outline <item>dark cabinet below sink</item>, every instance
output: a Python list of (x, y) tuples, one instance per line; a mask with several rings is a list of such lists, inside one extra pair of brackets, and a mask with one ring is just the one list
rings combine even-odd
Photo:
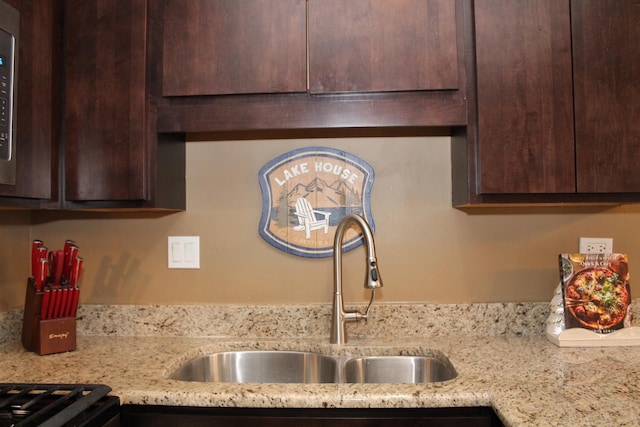
[(440, 427), (498, 427), (503, 425), (492, 409), (487, 407), (465, 408), (420, 408), (400, 409), (370, 408), (360, 409), (332, 408), (307, 408), (303, 409), (285, 408), (204, 408), (124, 405), (122, 409), (122, 427), (154, 426), (158, 427), (167, 426), (178, 427), (182, 426), (197, 427), (201, 426), (216, 427), (234, 427), (250, 425), (272, 427), (304, 426), (309, 427), (331, 426), (336, 427), (357, 427), (361, 426), (394, 427), (401, 425)]

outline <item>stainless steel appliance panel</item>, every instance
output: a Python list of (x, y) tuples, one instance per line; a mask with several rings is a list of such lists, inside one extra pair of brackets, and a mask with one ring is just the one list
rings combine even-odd
[(0, 0), (0, 184), (14, 185), (16, 164), (15, 160), (16, 152), (16, 113), (18, 57), (18, 39), (20, 15), (17, 10)]

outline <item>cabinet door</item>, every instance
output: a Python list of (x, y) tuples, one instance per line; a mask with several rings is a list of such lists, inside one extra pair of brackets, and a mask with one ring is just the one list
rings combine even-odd
[(309, 0), (309, 86), (312, 93), (431, 90), (458, 89), (458, 72), (456, 30), (455, 1), (449, 0)]
[(620, 192), (640, 192), (640, 82), (640, 2), (636, 0), (601, 0), (595, 1), (571, 0), (573, 42), (577, 169), (577, 186), (579, 192), (613, 193)]
[(574, 159), (573, 110), (570, 17), (569, 0), (475, 0), (475, 36), (476, 40), (478, 141), (477, 152), (476, 191), (481, 194), (522, 193), (572, 193), (576, 191)]
[(306, 0), (165, 0), (164, 5), (163, 87), (162, 92), (165, 96), (306, 92)]
[[(57, 76), (60, 63), (60, 36), (61, 2), (48, 0), (4, 0), (11, 6), (20, 12), (20, 19), (18, 55), (17, 101), (14, 109), (17, 119), (16, 144), (16, 185), (0, 185), (0, 195), (23, 199), (8, 204), (29, 206), (33, 202), (25, 199), (55, 199), (57, 195), (57, 133), (59, 128), (58, 105), (60, 86)], [(0, 204), (7, 204), (3, 199)]]
[(65, 11), (66, 52), (65, 83), (66, 96), (65, 103), (65, 199), (73, 201), (102, 200), (140, 200), (148, 197), (147, 179), (149, 170), (146, 148), (148, 144), (145, 78), (146, 0), (67, 0)]

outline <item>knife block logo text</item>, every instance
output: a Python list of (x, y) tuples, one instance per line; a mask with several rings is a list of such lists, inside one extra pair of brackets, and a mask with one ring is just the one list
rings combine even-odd
[(54, 334), (49, 334), (49, 337), (48, 337), (50, 340), (56, 338), (63, 340), (61, 339), (68, 339), (69, 335), (69, 332), (64, 332), (66, 333)]

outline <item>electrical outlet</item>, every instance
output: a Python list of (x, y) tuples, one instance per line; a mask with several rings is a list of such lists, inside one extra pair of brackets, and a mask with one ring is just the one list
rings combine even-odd
[(581, 237), (579, 241), (579, 253), (613, 253), (613, 238), (597, 238)]

